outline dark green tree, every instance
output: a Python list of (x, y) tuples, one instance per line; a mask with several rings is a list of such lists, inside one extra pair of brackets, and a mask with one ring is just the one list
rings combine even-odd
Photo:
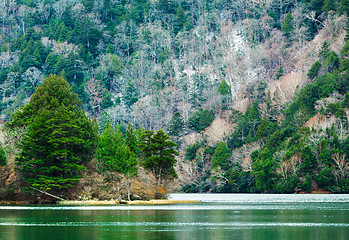
[(307, 74), (307, 75), (311, 80), (317, 77), (320, 70), (322, 66), (323, 65), (319, 62), (321, 61), (315, 61), (317, 62), (313, 63), (310, 69)]
[(276, 75), (276, 79), (278, 79), (282, 76), (284, 75), (283, 69), (281, 65), (278, 70)]
[(212, 110), (206, 110), (208, 109), (202, 110), (204, 109), (199, 109), (199, 110), (194, 112), (189, 118), (188, 123), (189, 128), (190, 128), (198, 132), (205, 130), (205, 128), (209, 127), (215, 118), (215, 116)]
[(0, 143), (0, 166), (5, 166), (7, 163), (7, 157), (5, 151), (1, 142)]
[(232, 164), (229, 158), (230, 158), (231, 154), (232, 154), (231, 151), (224, 142), (220, 142), (215, 151), (212, 158), (212, 168), (215, 168), (220, 167), (223, 171), (227, 171), (231, 168)]
[(293, 18), (291, 13), (288, 13), (286, 16), (284, 23), (281, 28), (283, 33), (283, 34), (287, 40), (287, 41), (291, 41), (294, 29), (294, 25)]
[(181, 137), (184, 130), (185, 125), (184, 122), (183, 118), (180, 113), (181, 112), (176, 112), (172, 117), (168, 124), (168, 134), (171, 136)]
[(327, 40), (326, 39), (323, 43), (321, 48), (319, 52), (319, 57), (320, 61), (323, 61), (326, 57), (326, 56), (330, 51), (329, 45), (330, 46)]
[(137, 165), (138, 163), (134, 153), (130, 149), (123, 138), (123, 135), (120, 130), (118, 125), (113, 129), (109, 120), (105, 128), (99, 139), (98, 147), (96, 153), (97, 158), (103, 166), (103, 170), (114, 171), (119, 172), (129, 176), (134, 176), (137, 172)]
[(230, 87), (224, 79), (223, 79), (220, 84), (218, 88), (218, 93), (222, 95), (232, 94), (231, 93), (231, 89)]
[(24, 178), (30, 186), (46, 190), (52, 189), (57, 190), (63, 188), (72, 187), (79, 179), (80, 171), (84, 169), (83, 164), (90, 160), (93, 156), (96, 149), (98, 134), (98, 130), (96, 122), (91, 121), (80, 108), (80, 101), (75, 93), (73, 93), (67, 81), (60, 77), (51, 74), (36, 91), (27, 104), (13, 115), (13, 120), (7, 125), (10, 127), (23, 126), (27, 126), (27, 132), (24, 136), (20, 145), (22, 152), (15, 160), (20, 167)]
[(273, 177), (275, 174), (274, 169), (275, 171), (276, 163), (274, 159), (273, 159), (272, 155), (268, 149), (264, 149), (264, 150), (260, 152), (258, 158), (253, 162), (252, 167), (252, 174), (254, 175), (256, 183), (256, 186), (259, 191), (264, 191), (268, 192), (272, 191), (273, 187), (273, 181), (274, 181)]
[(130, 107), (135, 103), (138, 101), (138, 94), (136, 88), (135, 89), (134, 85), (131, 80), (129, 80), (126, 86), (123, 98), (125, 103), (128, 107)]
[(133, 128), (131, 124), (129, 123), (127, 128), (125, 141), (127, 146), (128, 146), (130, 150), (138, 156), (139, 154), (139, 140), (137, 134), (137, 132), (133, 130)]
[(340, 13), (345, 14), (348, 16), (349, 16), (349, 0), (340, 0), (340, 4), (339, 11)]
[(324, 68), (328, 70), (327, 71), (331, 73), (339, 67), (339, 58), (337, 54), (333, 51), (331, 51), (326, 54), (323, 64)]
[(106, 109), (113, 106), (114, 104), (111, 98), (111, 95), (109, 91), (106, 91), (103, 97), (102, 103), (101, 105), (102, 109)]
[(174, 165), (176, 164), (176, 158), (174, 158), (180, 154), (173, 149), (176, 145), (173, 141), (169, 140), (169, 136), (165, 134), (162, 130), (157, 131), (157, 133), (148, 130), (143, 133), (141, 137), (141, 149), (143, 158), (142, 165), (147, 169), (153, 172), (158, 179), (158, 185), (160, 184), (162, 179), (168, 176), (177, 177), (176, 173), (174, 169)]
[(330, 11), (336, 11), (336, 1), (330, 0), (324, 0), (324, 4), (323, 5), (322, 10), (327, 13)]

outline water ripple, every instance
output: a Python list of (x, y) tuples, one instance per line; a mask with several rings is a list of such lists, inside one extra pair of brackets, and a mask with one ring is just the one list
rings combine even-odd
[(283, 223), (277, 222), (241, 222), (219, 223), (195, 222), (63, 222), (41, 223), (34, 223), (12, 222), (0, 222), (0, 226), (11, 226), (34, 227), (191, 227), (201, 227), (218, 228), (225, 227), (227, 228), (234, 227), (232, 228), (241, 227), (268, 228), (269, 227), (337, 227), (344, 228), (349, 227), (349, 223), (297, 223), (287, 222)]

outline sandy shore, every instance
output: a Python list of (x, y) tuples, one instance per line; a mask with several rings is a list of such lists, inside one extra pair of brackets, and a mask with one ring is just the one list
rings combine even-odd
[(82, 201), (68, 200), (57, 202), (58, 205), (69, 206), (73, 205), (76, 206), (97, 205), (117, 205), (121, 204), (132, 205), (158, 205), (179, 204), (198, 203), (198, 201), (178, 200), (157, 200), (153, 200), (145, 201), (141, 200), (131, 201), (119, 201), (111, 200), (107, 201), (91, 200)]

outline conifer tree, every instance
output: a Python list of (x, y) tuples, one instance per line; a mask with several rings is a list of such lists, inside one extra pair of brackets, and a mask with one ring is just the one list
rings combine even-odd
[(319, 52), (319, 57), (320, 61), (323, 61), (326, 57), (326, 56), (330, 51), (329, 44), (327, 40), (326, 39), (323, 43), (321, 48)]
[(138, 94), (134, 85), (131, 80), (129, 80), (126, 86), (124, 94), (124, 98), (123, 96), (126, 105), (129, 107), (130, 107), (135, 103), (138, 101)]
[(288, 13), (285, 19), (285, 21), (283, 25), (282, 26), (282, 30), (283, 34), (289, 42), (290, 40), (291, 42), (291, 38), (293, 34), (294, 26), (293, 18), (291, 14), (292, 13)]
[(223, 79), (220, 84), (218, 88), (218, 93), (222, 95), (226, 95), (231, 94), (231, 89), (230, 87), (224, 79)]
[(284, 75), (283, 69), (281, 65), (278, 70), (276, 75), (276, 79), (278, 79), (282, 76)]
[(27, 105), (13, 115), (13, 120), (8, 125), (8, 127), (27, 126), (27, 132), (24, 136), (20, 145), (22, 152), (15, 160), (20, 167), (24, 178), (30, 187), (35, 187), (43, 190), (58, 189), (70, 187), (79, 180), (79, 172), (84, 169), (83, 164), (90, 160), (94, 155), (97, 143), (98, 129), (96, 122), (90, 120), (80, 108), (80, 101), (75, 93), (73, 93), (67, 81), (60, 77), (54, 75), (50, 75), (41, 86), (39, 86)]
[(316, 61), (311, 67), (307, 74), (307, 75), (311, 80), (317, 77), (320, 70), (322, 66), (322, 64), (318, 61)]
[(176, 145), (173, 141), (169, 140), (169, 136), (167, 135), (161, 130), (154, 134), (154, 132), (148, 130), (143, 133), (141, 139), (141, 146), (143, 158), (142, 165), (147, 169), (153, 172), (158, 179), (158, 186), (161, 182), (164, 177), (170, 176), (177, 177), (174, 167), (176, 161), (175, 157), (179, 155), (179, 153), (173, 149)]
[(137, 155), (139, 154), (139, 145), (138, 138), (135, 131), (133, 129), (132, 124), (129, 123), (127, 129), (126, 133), (126, 137), (125, 141), (127, 146), (128, 146), (131, 151)]
[(168, 124), (168, 134), (171, 136), (175, 136), (179, 137), (183, 135), (182, 134), (184, 130), (184, 122), (183, 118), (180, 113), (181, 112), (176, 112), (172, 117)]
[(232, 164), (229, 159), (229, 158), (231, 155), (232, 154), (231, 151), (224, 142), (220, 142), (215, 151), (212, 158), (212, 168), (216, 168), (219, 166), (223, 171), (227, 171), (231, 168)]
[(97, 158), (103, 166), (104, 170), (120, 172), (128, 176), (134, 176), (137, 172), (137, 160), (134, 153), (130, 149), (123, 138), (123, 134), (120, 130), (118, 125), (113, 129), (110, 122), (109, 120), (104, 130), (99, 139), (99, 142), (96, 154)]
[(0, 166), (5, 166), (7, 163), (7, 157), (5, 151), (1, 142), (0, 143)]

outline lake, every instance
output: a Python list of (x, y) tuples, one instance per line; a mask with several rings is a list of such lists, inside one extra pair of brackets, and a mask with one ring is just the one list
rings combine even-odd
[(92, 239), (191, 239), (269, 239), (295, 239), (300, 240), (319, 239), (344, 240), (349, 239), (349, 195), (322, 194), (294, 194), (290, 195), (276, 194), (171, 194), (168, 199), (179, 200), (199, 200), (200, 203), (193, 204), (154, 206), (129, 206), (125, 205), (109, 206), (54, 206), (50, 205), (12, 206), (0, 206), (0, 240), (35, 239)]

